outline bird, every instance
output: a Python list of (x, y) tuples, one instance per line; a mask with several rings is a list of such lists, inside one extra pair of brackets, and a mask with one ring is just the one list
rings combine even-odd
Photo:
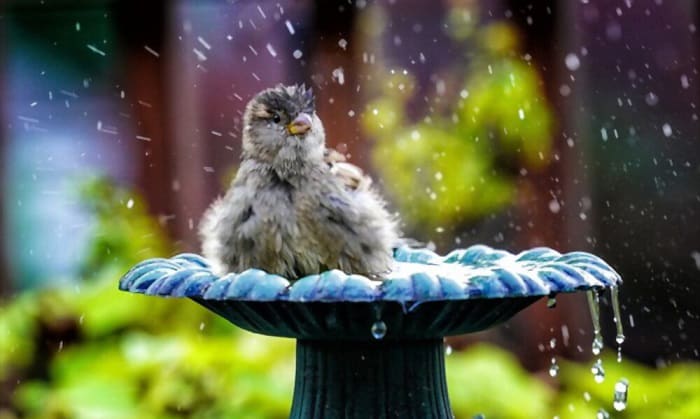
[(336, 150), (326, 147), (324, 127), (316, 112), (313, 90), (302, 85), (278, 85), (257, 93), (246, 106), (243, 116), (242, 148), (239, 168), (227, 191), (204, 212), (199, 228), (203, 254), (212, 264), (212, 270), (221, 275), (231, 272), (240, 272), (253, 268), (294, 279), (335, 269), (380, 280), (390, 271), (393, 261), (393, 250), (400, 237), (397, 217), (388, 211), (386, 203), (372, 185), (371, 179)]

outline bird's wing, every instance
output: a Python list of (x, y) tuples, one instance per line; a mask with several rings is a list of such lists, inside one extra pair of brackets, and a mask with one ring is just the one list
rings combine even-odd
[(372, 183), (371, 178), (365, 174), (359, 167), (347, 162), (344, 155), (333, 149), (326, 149), (324, 153), (324, 159), (329, 166), (331, 174), (341, 181), (345, 188), (352, 191), (361, 190), (368, 190)]

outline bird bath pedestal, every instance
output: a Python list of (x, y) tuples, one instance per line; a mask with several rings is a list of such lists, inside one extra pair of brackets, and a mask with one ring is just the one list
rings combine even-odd
[(197, 255), (185, 254), (168, 259), (151, 259), (136, 265), (120, 281), (120, 290), (163, 297), (188, 297), (242, 328), (255, 333), (297, 339), (296, 372), (291, 418), (410, 418), (423, 419), (452, 417), (445, 377), (443, 337), (483, 330), (506, 320), (541, 297), (566, 292), (612, 288), (619, 284), (620, 276), (602, 260), (588, 253), (576, 252), (563, 255), (551, 249), (537, 248), (516, 255), (480, 245), (454, 251), (443, 257), (424, 249), (398, 249), (395, 268), (385, 281), (380, 282), (335, 270), (305, 277), (291, 283), (285, 278), (254, 269), (218, 277), (211, 272), (208, 262)]

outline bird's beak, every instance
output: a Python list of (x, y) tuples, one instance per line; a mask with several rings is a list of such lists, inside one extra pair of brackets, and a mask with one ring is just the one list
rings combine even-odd
[(287, 127), (288, 132), (293, 135), (299, 135), (304, 133), (308, 131), (311, 127), (312, 123), (312, 119), (310, 115), (303, 112), (297, 115), (297, 116)]

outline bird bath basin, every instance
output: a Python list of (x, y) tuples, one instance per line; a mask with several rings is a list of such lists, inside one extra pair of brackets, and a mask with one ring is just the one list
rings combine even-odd
[(294, 281), (256, 269), (219, 276), (213, 274), (207, 261), (198, 255), (184, 254), (168, 259), (149, 259), (133, 267), (120, 281), (120, 290), (162, 297), (187, 297), (215, 312), (239, 327), (255, 333), (297, 339), (296, 372), (291, 418), (452, 418), (445, 378), (443, 337), (483, 330), (506, 320), (540, 298), (568, 292), (613, 289), (621, 282), (619, 275), (601, 259), (591, 254), (580, 252), (561, 254), (548, 248), (537, 248), (516, 254), (477, 245), (440, 256), (428, 250), (401, 248), (395, 252), (396, 265), (385, 281), (373, 281), (365, 277), (333, 270)]

